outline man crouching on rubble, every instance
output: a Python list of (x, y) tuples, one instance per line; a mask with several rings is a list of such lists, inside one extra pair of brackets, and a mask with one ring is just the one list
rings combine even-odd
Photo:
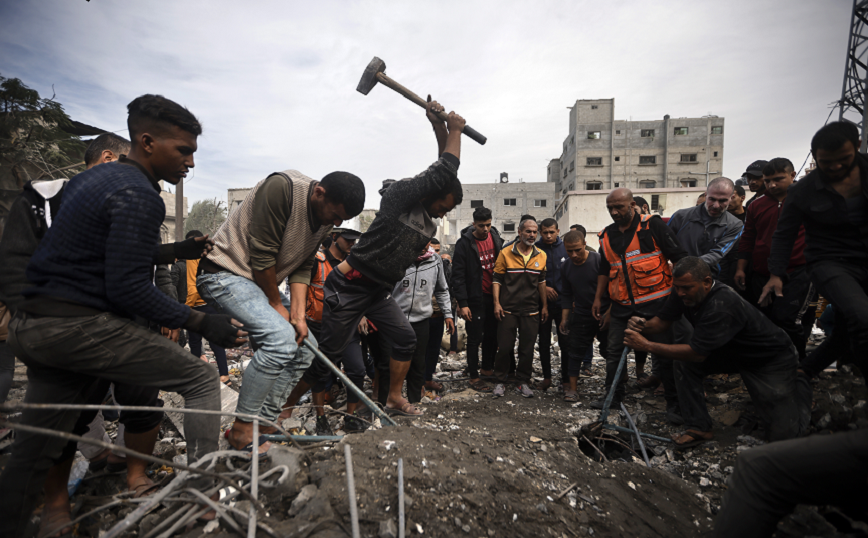
[[(363, 233), (347, 258), (330, 273), (325, 282), (320, 349), (333, 363), (341, 358), (363, 316), (375, 323), (382, 338), (386, 339), (392, 352), (389, 364), (389, 393), (386, 404), (386, 413), (395, 415), (421, 415), (420, 411), (402, 396), (402, 389), (416, 345), (415, 331), (392, 295), (395, 284), (403, 278), (407, 267), (414, 263), (435, 234), (437, 226), (433, 219), (442, 218), (462, 201), (463, 191), (457, 176), (464, 119), (453, 112), (449, 114), (447, 123), (434, 114), (444, 109), (429, 97), (426, 114), (433, 127), (438, 145), (438, 160), (416, 177), (384, 184), (379, 212), (367, 231)], [(328, 371), (316, 364), (322, 378)]]
[[(804, 434), (810, 421), (811, 388), (805, 375), (797, 372), (798, 355), (788, 335), (728, 286), (712, 278), (710, 268), (700, 257), (685, 257), (676, 264), (673, 273), (673, 292), (655, 318), (648, 320), (633, 316), (628, 323), (624, 343), (633, 349), (670, 357), (676, 361), (675, 380), (687, 431), (673, 437), (676, 448), (681, 449), (697, 445), (712, 439), (712, 421), (705, 404), (703, 380), (707, 375), (722, 373), (739, 373), (761, 418), (766, 423), (768, 440), (775, 441), (793, 438)], [(695, 329), (689, 344), (662, 344), (648, 341), (642, 334), (652, 334), (666, 330), (683, 314)]]
[[(331, 172), (318, 182), (293, 169), (272, 174), (258, 183), (216, 233), (214, 250), (200, 262), (197, 287), (202, 298), (211, 306), (243, 323), (255, 350), (252, 361), (245, 371), (236, 412), (277, 420), (288, 394), (311, 363), (313, 355), (303, 344), (304, 337), (316, 342), (309, 334), (305, 318), (308, 290), (318, 248), (333, 228), (361, 213), (365, 198), (364, 183), (356, 176), (346, 172)], [(237, 449), (256, 451), (263, 457), (271, 445), (262, 439), (253, 439), (253, 423), (238, 418), (226, 435), (229, 444)], [(278, 283), (288, 279), (289, 299), (278, 288)], [(261, 429), (263, 434), (273, 432), (272, 426)]]
[[(143, 95), (129, 104), (128, 126), (133, 146), (128, 157), (89, 169), (71, 180), (65, 189), (62, 207), (28, 265), (27, 278), (32, 283), (9, 326), (9, 344), (28, 369), (27, 403), (85, 403), (100, 378), (179, 392), (190, 409), (220, 410), (218, 372), (170, 340), (132, 321), (135, 314), (171, 329), (185, 327), (227, 347), (242, 344), (244, 335), (228, 316), (199, 314), (169, 298), (155, 287), (152, 280), (153, 264), (191, 256), (193, 249), (202, 255), (202, 242), (190, 241), (156, 247), (165, 213), (158, 179), (177, 184), (194, 165), (193, 158), (201, 125), (188, 110), (161, 96)], [(0, 536), (23, 536), (49, 467), (72, 458), (76, 445), (58, 437), (19, 432), (11, 456), (0, 478)], [(190, 462), (218, 449), (220, 417), (216, 415), (189, 415), (185, 424)], [(80, 411), (31, 409), (23, 411), (22, 424), (64, 432), (72, 431)]]

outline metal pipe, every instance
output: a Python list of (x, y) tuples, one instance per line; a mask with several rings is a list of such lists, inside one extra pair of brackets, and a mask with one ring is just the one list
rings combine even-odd
[[(158, 411), (187, 414), (194, 414), (228, 416), (244, 419), (251, 422), (256, 418), (275, 428), (286, 436), (290, 436), (289, 432), (285, 430), (277, 423), (262, 417), (240, 413), (225, 411), (199, 409), (179, 408), (167, 409), (163, 407), (149, 406), (109, 405), (67, 404), (56, 404), (48, 403), (34, 404), (19, 402), (0, 405), (0, 411), (4, 412), (8, 411), (29, 409), (87, 410), (142, 411), (150, 412)], [(108, 448), (117, 449), (123, 448), (111, 444)]]
[[(310, 435), (312, 436), (298, 435), (290, 435), (291, 440), (298, 442), (309, 442), (332, 441), (339, 441), (343, 439), (343, 435), (324, 436)], [(279, 442), (287, 440), (287, 436), (276, 434), (267, 434), (262, 437), (271, 442)]]
[[(603, 424), (603, 428), (628, 434), (634, 434), (633, 430), (619, 426), (611, 424)], [(639, 432), (641, 436), (650, 439), (666, 443), (671, 443), (673, 440), (642, 432)]]
[(625, 346), (609, 391), (604, 401), (604, 405), (600, 415), (599, 421), (605, 425), (609, 412), (609, 408), (614, 397), (615, 392), (620, 381), (621, 373), (626, 362), (626, 360), (630, 347)]
[(363, 403), (376, 415), (380, 418), (383, 425), (396, 426), (398, 424), (385, 413), (371, 400), (367, 396), (362, 389), (358, 387), (331, 361), (315, 346), (306, 337), (303, 344), (314, 353), (315, 357), (325, 364), (331, 371), (341, 379), (348, 391), (351, 391), (358, 396)]
[(360, 538), (360, 533), (356, 500), (351, 449), (349, 444), (344, 444), (344, 450), (348, 488), (349, 504), (352, 529), (352, 538)]
[(399, 458), (398, 463), (398, 538), (405, 538), (405, 507), (404, 488), (403, 465), (403, 458)]
[[(253, 419), (253, 436), (254, 448), (251, 449), (251, 457), (252, 461), (251, 470), (251, 495), (254, 499), (258, 498), (258, 485), (259, 463), (258, 443), (259, 435), (259, 423), (258, 419)], [(248, 524), (248, 538), (255, 538), (256, 532), (256, 506), (252, 502), (249, 509)]]
[(620, 405), (622, 410), (626, 416), (628, 423), (632, 429), (640, 447), (642, 455), (647, 465), (650, 469), (651, 466), (644, 443), (642, 440), (640, 433), (633, 420), (622, 401)]

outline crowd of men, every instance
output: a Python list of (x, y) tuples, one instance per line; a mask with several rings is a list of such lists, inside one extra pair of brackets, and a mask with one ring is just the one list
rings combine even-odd
[[(30, 183), (12, 208), (0, 244), (0, 254), (8, 267), (0, 277), (8, 344), (0, 352), (0, 397), (7, 393), (13, 355), (28, 367), (27, 403), (101, 403), (110, 390), (116, 403), (157, 407), (159, 389), (180, 393), (190, 409), (220, 410), (220, 382), (230, 383), (224, 349), (249, 343), (255, 353), (245, 371), (233, 425), (225, 434), (231, 447), (267, 459), (270, 442), (253, 436), (252, 415), (274, 422), (289, 417), (300, 398), (310, 390), (317, 416), (316, 434), (334, 434), (325, 414), (335, 376), (312, 352), (316, 347), (345, 373), (351, 388), (372, 379), (374, 399), (392, 416), (421, 416), (420, 400), (444, 390), (434, 377), (442, 343), (456, 351), (455, 316), (466, 320), (467, 369), (472, 389), (501, 398), (510, 386), (527, 399), (553, 387), (552, 336), (560, 342), (560, 389), (566, 402), (581, 402), (578, 379), (588, 374), (596, 340), (605, 363), (605, 386), (615, 408), (624, 401), (627, 370), (618, 368), (632, 349), (640, 388), (663, 390), (669, 422), (685, 427), (672, 441), (678, 450), (713, 439), (702, 383), (710, 373), (739, 373), (771, 444), (740, 457), (717, 533), (761, 536), (743, 526), (761, 516), (771, 524), (799, 501), (848, 504), (865, 496), (868, 467), (865, 431), (797, 440), (809, 430), (812, 376), (837, 359), (868, 367), (868, 168), (855, 127), (845, 122), (826, 125), (811, 140), (817, 169), (798, 182), (792, 162), (783, 158), (753, 162), (744, 173), (753, 198), (727, 178), (713, 179), (697, 204), (663, 219), (627, 188), (613, 189), (605, 201), (613, 222), (599, 233), (599, 251), (588, 246), (585, 228), (577, 223), (562, 235), (556, 220), (522, 216), (515, 241), (504, 244), (487, 208), (477, 207), (449, 257), (435, 238), (437, 222), (463, 200), (458, 176), (463, 118), (453, 113), (439, 120), (443, 107), (429, 98), (426, 113), (437, 141), (437, 159), (416, 177), (382, 182), (380, 211), (366, 232), (338, 227), (362, 212), (365, 184), (350, 172), (335, 171), (316, 181), (295, 170), (273, 173), (258, 183), (212, 238), (194, 230), (178, 243), (160, 244), (160, 228), (165, 212), (158, 181), (178, 184), (192, 168), (201, 125), (190, 111), (162, 96), (144, 95), (128, 104), (130, 141), (108, 133), (92, 141), (85, 156), (88, 169), (71, 180)], [(45, 536), (64, 533), (71, 516), (66, 486), (73, 455), (83, 444), (20, 430), (0, 480), (0, 535), (23, 535), (39, 494), (46, 494), (39, 531)], [(103, 439), (102, 415), (70, 409), (25, 409), (22, 424)], [(121, 412), (122, 444), (140, 453), (152, 453), (162, 412)], [(218, 449), (219, 416), (193, 413), (184, 423), (190, 462)], [(91, 449), (91, 464), (126, 467), (129, 490), (138, 498), (154, 491), (144, 460)], [(834, 306), (836, 329), (824, 349), (805, 353), (818, 292)], [(365, 431), (373, 417), (356, 390), (348, 390), (344, 432)], [(857, 471), (832, 487), (818, 467), (837, 473), (845, 462)], [(215, 353), (217, 371), (201, 358), (203, 338)], [(533, 382), (534, 347), (538, 342), (542, 381)], [(205, 490), (209, 480), (201, 477), (192, 486)], [(178, 344), (186, 331), (191, 351)], [(602, 410), (604, 398), (587, 403)], [(807, 460), (823, 450), (822, 462)]]

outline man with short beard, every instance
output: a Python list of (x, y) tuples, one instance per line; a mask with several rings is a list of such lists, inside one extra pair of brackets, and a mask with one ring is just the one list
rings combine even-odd
[(817, 165), (816, 169), (789, 189), (777, 229), (773, 236), (768, 265), (771, 276), (762, 292), (761, 301), (770, 293), (783, 298), (783, 286), (788, 277), (787, 270), (800, 228), (804, 224), (806, 242), (805, 255), (808, 273), (822, 295), (834, 305), (836, 313), (836, 336), (849, 337), (855, 360), (864, 372), (868, 364), (868, 158), (858, 152), (860, 142), (857, 127), (850, 122), (835, 122), (822, 127), (812, 139), (811, 150)]
[(743, 176), (743, 178), (747, 180), (750, 191), (754, 193), (754, 196), (744, 204), (745, 210), (755, 201), (765, 194), (766, 186), (763, 180), (763, 168), (769, 163), (764, 160), (757, 160), (750, 164), (747, 168)]
[[(713, 279), (708, 265), (699, 257), (685, 257), (675, 265), (673, 290), (654, 318), (631, 317), (625, 332), (625, 345), (676, 360), (676, 380), (686, 431), (672, 437), (679, 451), (713, 439), (712, 420), (706, 408), (703, 383), (705, 376), (722, 373), (738, 373), (744, 382), (757, 413), (765, 424), (768, 440), (775, 441), (793, 438), (805, 433), (810, 423), (811, 388), (806, 376), (797, 372), (797, 352), (785, 332), (752, 307), (731, 288)], [(665, 331), (684, 315), (695, 329), (689, 343), (669, 344), (648, 341), (644, 335), (654, 335)]]
[[(738, 267), (735, 274), (735, 286), (743, 291), (746, 287), (746, 269), (751, 266), (752, 278), (748, 295), (754, 303), (762, 293), (762, 289), (769, 279), (768, 259), (773, 235), (776, 230), (789, 187), (793, 184), (796, 174), (792, 162), (784, 158), (775, 158), (768, 162), (764, 170), (764, 178), (766, 185), (765, 195), (748, 208), (744, 233), (738, 247), (739, 254)], [(757, 305), (773, 322), (787, 332), (799, 353), (800, 361), (804, 361), (806, 354), (807, 334), (801, 322), (808, 309), (814, 290), (806, 270), (804, 252), (805, 246), (804, 227), (800, 227), (787, 267), (787, 281), (783, 288), (784, 298), (778, 298), (767, 295), (764, 304)]]
[(728, 212), (743, 222), (746, 220), (746, 212), (744, 205), (746, 194), (742, 186), (736, 185), (727, 210)]
[(519, 224), (518, 237), (511, 247), (505, 247), (499, 254), (494, 268), (493, 285), (494, 315), (500, 322), (498, 329), (498, 349), (495, 361), (495, 377), (497, 381), (493, 394), (497, 397), (505, 395), (505, 385), (513, 358), (513, 350), (517, 332), (519, 338), (516, 377), (519, 382), (516, 390), (527, 399), (534, 396), (529, 384), (532, 374), (534, 344), (541, 324), (548, 318), (546, 287), (546, 253), (535, 247), (538, 229), (536, 222), (528, 219)]
[[(623, 399), (625, 371), (622, 379), (615, 380), (615, 375), (624, 347), (624, 331), (631, 316), (653, 317), (670, 294), (672, 278), (668, 262), (680, 260), (686, 253), (670, 229), (662, 221), (658, 215), (641, 215), (630, 190), (625, 188), (617, 188), (606, 197), (606, 206), (614, 222), (599, 233), (601, 261), (599, 265), (597, 290), (592, 308), (593, 315), (599, 322), (604, 318), (603, 295), (608, 290), (612, 305), (606, 360), (606, 391), (615, 383), (617, 387), (611, 405), (617, 409)], [(667, 386), (667, 411), (674, 419), (677, 415), (677, 399), (674, 388), (667, 380), (672, 378), (664, 372), (663, 378)], [(601, 409), (605, 403), (603, 398), (590, 404), (593, 408)], [(660, 334), (653, 338), (668, 342), (671, 338), (671, 334)]]

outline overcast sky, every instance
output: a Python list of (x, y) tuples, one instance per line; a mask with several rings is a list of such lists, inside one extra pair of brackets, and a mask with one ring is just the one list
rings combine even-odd
[(420, 94), (429, 93), (489, 138), (485, 147), (464, 138), (459, 176), (466, 183), (494, 182), (505, 171), (511, 180), (544, 181), (548, 160), (559, 157), (568, 128), (568, 108), (577, 99), (616, 98), (616, 119), (642, 120), (715, 114), (726, 118), (724, 174), (736, 179), (753, 159), (784, 156), (801, 166), (812, 136), (829, 115), (829, 103), (840, 98), (851, 6), (848, 0), (800, 1), (795, 0), (665, 1), (391, 2), (183, 1), (111, 2), (107, 0), (44, 0), (0, 3), (0, 75), (19, 78), (46, 97), (55, 94), (72, 118), (126, 136), (126, 104), (141, 93), (159, 93), (188, 107), (204, 123), (194, 173), (184, 186), (190, 202), (205, 198), (226, 199), (226, 188), (250, 187), (274, 170), (296, 169), (316, 179), (338, 169), (353, 172), (366, 181), (366, 207), (378, 207), (381, 180), (415, 175), (436, 158), (436, 142), (422, 110), (383, 86), (364, 96), (355, 90), (365, 66), (375, 55), (386, 61), (388, 75)]

